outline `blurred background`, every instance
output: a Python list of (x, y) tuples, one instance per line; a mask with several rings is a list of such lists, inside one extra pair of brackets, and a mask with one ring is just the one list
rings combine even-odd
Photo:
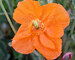
[[(16, 23), (13, 19), (12, 16), (13, 18), (13, 13), (15, 8), (16, 8), (18, 2), (23, 0), (0, 0), (0, 60), (44, 60), (44, 57), (42, 55), (35, 51), (33, 53), (26, 55), (25, 55), (18, 53), (15, 51), (14, 50), (11, 46), (11, 39), (13, 38), (15, 31), (12, 30), (13, 26), (11, 29), (11, 26), (9, 22), (10, 19), (13, 25), (16, 30), (17, 31), (20, 25), (21, 24)], [(63, 55), (67, 52), (72, 52), (73, 57), (72, 58), (71, 60), (75, 60), (75, 0), (38, 0), (40, 3), (40, 5), (44, 5), (50, 3), (58, 3), (64, 6), (65, 10), (66, 9), (70, 16), (70, 25), (65, 29), (65, 33), (63, 37), (62, 36), (63, 43), (62, 51), (63, 49), (63, 51), (61, 55), (55, 60), (60, 60)]]

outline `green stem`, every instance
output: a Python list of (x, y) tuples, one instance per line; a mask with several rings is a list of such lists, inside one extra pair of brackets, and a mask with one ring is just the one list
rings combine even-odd
[[(0, 13), (0, 15), (6, 15), (4, 13)], [(13, 15), (10, 13), (8, 13), (8, 15)]]
[(16, 31), (9, 17), (7, 13), (1, 0), (0, 1), (0, 5), (8, 21), (15, 35)]
[(71, 29), (71, 33), (72, 35), (74, 30), (75, 24), (75, 20), (74, 21)]
[(63, 1), (63, 5), (65, 8), (66, 4), (66, 0)]

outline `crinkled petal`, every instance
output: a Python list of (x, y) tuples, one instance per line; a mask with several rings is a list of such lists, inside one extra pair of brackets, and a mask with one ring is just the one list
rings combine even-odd
[(55, 45), (53, 40), (48, 37), (45, 33), (41, 33), (43, 34), (40, 34), (40, 41), (42, 45), (46, 47), (51, 49), (55, 49)]
[(34, 36), (33, 43), (33, 44), (35, 48), (36, 49), (47, 59), (54, 59), (58, 57), (61, 53), (61, 50), (62, 42), (60, 38), (56, 39), (52, 39), (55, 41), (56, 49), (53, 49), (47, 48), (41, 44), (40, 40), (38, 36), (36, 36), (35, 38)]
[(22, 39), (31, 35), (31, 31), (28, 25), (21, 25), (17, 32), (12, 40), (15, 40)]
[(31, 22), (33, 22), (31, 21), (35, 19), (36, 18), (32, 15), (26, 15), (22, 14), (23, 13), (17, 10), (16, 12), (16, 9), (13, 15), (13, 18), (17, 23), (22, 24), (27, 24)]
[[(41, 14), (41, 10), (42, 12), (40, 4), (39, 5), (38, 1), (31, 1), (25, 0), (27, 1), (22, 1), (18, 3), (17, 7), (14, 12), (13, 15), (13, 19), (18, 23), (23, 24), (27, 23), (27, 24), (36, 18), (39, 18)], [(39, 13), (38, 14), (38, 12), (39, 12)]]
[(38, 1), (33, 1), (34, 3), (34, 11), (36, 15), (38, 18), (39, 19), (42, 13), (42, 9)]
[[(32, 0), (28, 0), (29, 1), (34, 1)], [(27, 1), (25, 0), (23, 0), (25, 1)]]
[(43, 11), (40, 19), (44, 22), (44, 24), (48, 26), (49, 25), (53, 27), (55, 26), (60, 27), (64, 28), (63, 29), (67, 27), (69, 24), (70, 20), (69, 15), (65, 9), (64, 8), (64, 7), (59, 4), (54, 3), (50, 3), (46, 5), (43, 5), (42, 7)]
[(28, 37), (26, 38), (17, 40), (13, 40), (12, 43), (12, 47), (18, 52), (24, 54), (28, 54), (33, 52), (34, 50), (34, 48), (32, 44), (32, 39), (31, 41), (32, 37)]
[(40, 20), (41, 20), (45, 21), (49, 15), (52, 15), (55, 9), (56, 5), (56, 3), (51, 3), (49, 4), (43, 5), (42, 8), (42, 14), (40, 18)]
[(62, 27), (54, 26), (49, 26), (51, 25), (47, 26), (45, 29), (45, 31), (50, 37), (57, 38), (62, 37), (64, 34), (64, 29)]

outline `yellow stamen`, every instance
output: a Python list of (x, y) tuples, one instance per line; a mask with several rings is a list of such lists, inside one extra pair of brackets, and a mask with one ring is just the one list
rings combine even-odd
[(33, 27), (34, 25), (36, 29), (39, 29), (39, 25), (37, 21), (33, 21)]

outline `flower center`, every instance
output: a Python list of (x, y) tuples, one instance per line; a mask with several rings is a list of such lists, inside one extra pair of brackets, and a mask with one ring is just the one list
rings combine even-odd
[(32, 31), (33, 35), (35, 34), (38, 35), (41, 35), (39, 34), (43, 31), (44, 32), (45, 31), (45, 27), (43, 23), (38, 19), (36, 19), (32, 21), (32, 29), (33, 33)]
[(41, 25), (41, 21), (38, 19), (32, 21), (33, 23), (33, 27), (34, 25), (35, 29), (38, 29), (42, 26), (39, 25)]
[(37, 29), (39, 29), (39, 25), (37, 21), (33, 21), (33, 26)]
[(44, 29), (44, 24), (38, 19), (36, 19), (32, 21), (33, 26), (33, 30), (43, 29), (42, 30)]

